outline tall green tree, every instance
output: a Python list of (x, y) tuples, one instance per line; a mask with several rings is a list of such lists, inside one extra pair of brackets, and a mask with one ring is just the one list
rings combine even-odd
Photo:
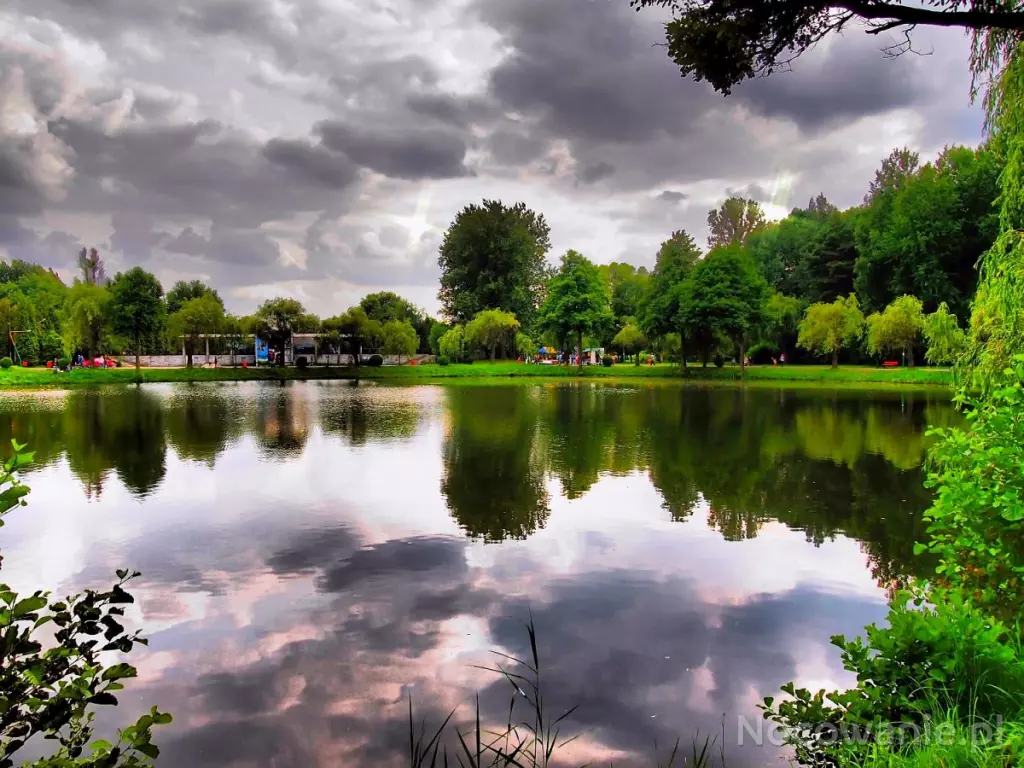
[(960, 327), (956, 316), (950, 313), (946, 304), (942, 302), (936, 311), (924, 317), (922, 330), (927, 344), (926, 359), (929, 363), (936, 365), (951, 365), (957, 362), (965, 351), (967, 339), (964, 330)]
[(763, 337), (776, 345), (782, 353), (786, 353), (795, 341), (799, 331), (799, 326), (803, 313), (802, 303), (797, 299), (773, 291), (766, 300), (761, 312), (761, 327)]
[(498, 309), (512, 313), (526, 327), (530, 327), (541, 303), (547, 278), (546, 255), (550, 248), (550, 230), (542, 214), (537, 214), (521, 202), (508, 207), (499, 201), (484, 200), (482, 205), (470, 205), (460, 211), (446, 232), (440, 249), (439, 264), (441, 271), (439, 298), (445, 318), (456, 323), (466, 323), (483, 309)]
[(366, 295), (360, 302), (360, 306), (365, 310), (367, 317), (380, 323), (382, 326), (393, 320), (401, 320), (410, 323), (416, 331), (417, 337), (417, 350), (425, 352), (430, 352), (430, 331), (435, 322), (433, 318), (428, 317), (425, 312), (406, 299), (393, 292), (383, 291)]
[(639, 365), (639, 353), (646, 343), (646, 339), (641, 330), (636, 324), (630, 323), (623, 326), (621, 330), (616, 334), (612, 341), (612, 346), (622, 350), (624, 358), (627, 353), (633, 353), (635, 365)]
[[(540, 313), (541, 327), (555, 331), (557, 338), (565, 340), (571, 333), (575, 334), (582, 352), (584, 335), (599, 335), (606, 331), (613, 321), (608, 290), (598, 268), (581, 254), (570, 249), (562, 258), (559, 269), (549, 283), (547, 299)], [(582, 368), (582, 354), (578, 362)]]
[(104, 352), (110, 333), (110, 316), (109, 307), (111, 298), (110, 291), (104, 286), (78, 281), (69, 289), (64, 308), (64, 336), (65, 346), (68, 352), (84, 350), (90, 357)]
[(730, 197), (722, 203), (720, 207), (709, 212), (707, 219), (709, 230), (708, 247), (712, 248), (734, 244), (746, 244), (748, 236), (765, 222), (764, 213), (759, 203), (752, 199)]
[(768, 287), (749, 254), (740, 244), (733, 244), (712, 249), (706, 257), (695, 266), (691, 274), (680, 287), (679, 311), (682, 325), (687, 337), (696, 340), (706, 365), (708, 350), (717, 336), (723, 336), (738, 346), (741, 365), (745, 368), (745, 351), (747, 343), (760, 322), (763, 305), (768, 294)]
[(196, 346), (203, 337), (219, 333), (222, 328), (225, 317), (222, 305), (211, 295), (207, 294), (185, 301), (175, 313), (169, 316), (167, 323), (168, 335), (174, 344), (184, 343), (187, 367), (191, 368), (193, 364), (193, 356)]
[[(679, 315), (679, 286), (688, 276), (701, 257), (701, 252), (690, 235), (683, 231), (674, 231), (670, 238), (662, 243), (657, 254), (655, 267), (651, 276), (650, 286), (646, 304), (639, 316), (639, 323), (647, 338), (655, 342), (669, 334), (681, 332), (681, 325)], [(682, 339), (680, 339), (682, 360), (685, 367), (685, 351)]]
[(516, 334), (521, 327), (519, 322), (513, 314), (499, 310), (494, 309), (481, 311), (464, 328), (464, 342), (468, 345), (483, 348), (489, 355), (494, 361), (498, 350), (509, 350), (513, 347)]
[(430, 353), (436, 355), (440, 355), (439, 342), (440, 338), (451, 328), (449, 326), (439, 322), (433, 322), (428, 337), (428, 344)]
[(126, 272), (117, 274), (111, 287), (110, 313), (113, 332), (131, 340), (135, 355), (136, 369), (140, 369), (140, 355), (145, 350), (149, 350), (162, 333), (165, 322), (165, 311), (162, 286), (155, 276), (139, 267), (134, 267)]
[(465, 356), (465, 332), (463, 326), (457, 325), (445, 332), (439, 340), (438, 344), (439, 354), (446, 357), (455, 362), (459, 362), (463, 360)]
[(598, 267), (611, 292), (611, 308), (617, 322), (620, 323), (626, 318), (639, 316), (644, 308), (650, 287), (651, 276), (645, 267), (636, 267), (632, 264), (621, 262), (614, 262)]
[[(284, 346), (294, 332), (302, 332), (311, 325), (311, 316), (307, 314), (302, 304), (296, 299), (277, 297), (263, 302), (254, 315), (258, 335), (265, 337), (275, 350), (279, 364), (284, 364)], [(311, 327), (308, 332), (314, 332)]]
[(382, 350), (384, 354), (398, 355), (400, 365), (403, 357), (410, 357), (418, 350), (419, 341), (414, 327), (408, 321), (395, 319), (385, 323), (382, 328)]
[(166, 294), (167, 314), (173, 314), (178, 311), (185, 302), (192, 299), (208, 296), (212, 298), (224, 308), (224, 302), (217, 291), (199, 279), (194, 279), (190, 281), (178, 280)]
[(364, 347), (376, 347), (383, 339), (383, 326), (377, 321), (369, 318), (362, 306), (356, 305), (338, 317), (325, 319), (323, 323), (323, 333), (326, 338), (340, 353), (345, 349), (351, 356), (353, 365), (358, 366), (360, 362), (360, 356)]
[(861, 338), (864, 330), (864, 317), (855, 294), (847, 297), (837, 299), (831, 303), (818, 303), (810, 306), (800, 326), (798, 346), (816, 353), (830, 356), (832, 368), (838, 367), (838, 355), (841, 350), (848, 347)]
[(103, 262), (96, 248), (82, 248), (79, 253), (77, 262), (78, 268), (81, 274), (81, 281), (88, 285), (100, 286), (105, 283), (105, 271)]
[(883, 313), (875, 313), (867, 318), (867, 344), (869, 352), (876, 354), (898, 350), (902, 351), (910, 367), (914, 367), (914, 346), (923, 329), (922, 303), (918, 298), (907, 295), (898, 298), (888, 305)]

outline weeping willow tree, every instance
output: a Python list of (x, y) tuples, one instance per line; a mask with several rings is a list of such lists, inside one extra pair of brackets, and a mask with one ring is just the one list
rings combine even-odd
[(988, 131), (993, 145), (1006, 161), (1000, 179), (1001, 193), (999, 199), (1000, 230), (996, 241), (980, 262), (980, 282), (972, 309), (969, 348), (963, 362), (975, 381), (985, 387), (999, 378), (1013, 356), (1024, 352), (1024, 45), (1008, 46), (1005, 33), (991, 32), (976, 36), (972, 64), (976, 84), (987, 75), (985, 99)]

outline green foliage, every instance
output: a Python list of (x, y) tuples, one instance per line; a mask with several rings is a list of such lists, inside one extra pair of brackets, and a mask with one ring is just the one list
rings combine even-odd
[(77, 281), (68, 291), (64, 311), (63, 325), (65, 346), (68, 351), (82, 349), (90, 355), (95, 355), (104, 351), (110, 336), (110, 318), (109, 307), (111, 298), (110, 291), (105, 287)]
[(465, 347), (464, 330), (463, 326), (456, 325), (445, 333), (440, 339), (438, 343), (440, 354), (456, 362), (461, 362), (465, 356)]
[(515, 337), (515, 349), (518, 354), (524, 356), (537, 353), (538, 346), (531, 337), (524, 333), (518, 332)]
[(612, 341), (612, 346), (622, 350), (624, 354), (631, 353), (637, 356), (636, 363), (639, 364), (639, 358), (638, 354), (647, 343), (646, 338), (638, 326), (631, 324), (627, 324), (616, 334)]
[(465, 327), (463, 337), (464, 344), (468, 347), (478, 347), (487, 351), (491, 359), (495, 359), (498, 349), (508, 349), (515, 340), (515, 336), (520, 326), (515, 316), (510, 313), (495, 309), (480, 311)]
[(601, 360), (603, 367), (612, 367), (614, 364), (614, 358), (610, 355), (604, 355)]
[(721, 354), (716, 354), (713, 359), (714, 365), (719, 368), (723, 368), (725, 360)]
[(772, 358), (778, 359), (781, 353), (779, 347), (771, 342), (759, 342), (752, 345), (747, 351), (747, 355), (754, 364), (763, 364), (770, 363)]
[(403, 356), (408, 357), (414, 355), (418, 347), (418, 337), (415, 329), (409, 322), (402, 320), (392, 320), (383, 325), (383, 339), (382, 350), (384, 354), (397, 355), (400, 363)]
[(185, 301), (177, 312), (169, 317), (167, 323), (167, 332), (170, 340), (175, 346), (184, 340), (188, 357), (187, 364), (191, 366), (195, 346), (203, 335), (219, 333), (224, 321), (223, 306), (209, 294)]
[(338, 317), (323, 320), (320, 337), (340, 352), (344, 350), (352, 356), (352, 361), (357, 367), (360, 363), (360, 352), (365, 347), (375, 347), (383, 342), (384, 331), (379, 321), (369, 319), (362, 306), (354, 306)]
[(913, 347), (924, 326), (921, 301), (913, 296), (905, 295), (895, 300), (885, 308), (883, 313), (876, 313), (867, 318), (867, 346), (870, 353), (877, 354), (901, 350), (906, 356), (907, 361), (910, 366), (914, 365)]
[(799, 332), (799, 324), (804, 311), (799, 299), (773, 292), (764, 303), (761, 314), (761, 337), (770, 341), (770, 346), (774, 348), (777, 355), (780, 348), (784, 349), (794, 343)]
[(744, 245), (752, 232), (765, 223), (765, 217), (760, 205), (755, 200), (736, 197), (730, 197), (722, 203), (719, 208), (709, 211), (707, 219), (709, 230), (708, 249), (732, 245)]
[(542, 299), (547, 275), (546, 255), (550, 247), (549, 228), (543, 216), (532, 211), (522, 202), (507, 207), (499, 201), (484, 200), (482, 205), (470, 205), (460, 211), (446, 232), (440, 249), (439, 264), (441, 271), (439, 297), (445, 318), (458, 323), (467, 323), (482, 310), (499, 309), (514, 315), (529, 329)]
[(610, 327), (614, 319), (610, 307), (610, 299), (607, 287), (597, 267), (580, 253), (570, 249), (562, 258), (558, 272), (550, 279), (547, 298), (540, 312), (539, 320), (541, 327), (554, 333), (557, 339), (568, 340), (569, 335), (574, 333), (582, 351), (584, 335), (600, 336)]
[(367, 364), (372, 367), (379, 367), (383, 365), (384, 361), (382, 356), (378, 354), (373, 354), (367, 359)]
[(832, 643), (841, 650), (844, 668), (857, 675), (857, 685), (844, 692), (809, 691), (788, 683), (781, 689), (789, 698), (776, 702), (774, 696), (764, 699), (765, 716), (779, 725), (787, 743), (794, 747), (801, 765), (857, 765), (874, 750), (874, 738), (850, 739), (852, 735), (884, 734), (887, 727), (914, 726), (921, 729), (935, 711), (953, 711), (966, 726), (992, 721), (997, 715), (1018, 714), (1024, 704), (1024, 663), (1019, 642), (1011, 641), (1012, 631), (972, 603), (957, 590), (929, 591), (915, 587), (897, 594), (891, 605), (885, 626), (868, 625), (865, 638), (832, 637)]
[(719, 337), (723, 337), (742, 347), (760, 322), (762, 307), (768, 292), (766, 283), (756, 268), (746, 249), (739, 245), (715, 248), (695, 266), (690, 276), (679, 288), (679, 315), (686, 338), (693, 340), (705, 361)]
[(115, 277), (112, 288), (109, 308), (113, 332), (123, 336), (131, 341), (138, 365), (138, 355), (151, 348), (154, 341), (158, 339), (163, 329), (165, 321), (163, 297), (163, 289), (156, 277), (139, 267), (135, 267)]
[(66, 357), (60, 357), (57, 362), (58, 366), (62, 368), (67, 368), (70, 364), (70, 358), (65, 356)]
[(798, 341), (800, 347), (819, 354), (831, 356), (832, 366), (836, 367), (838, 363), (838, 352), (862, 338), (864, 327), (864, 318), (855, 295), (851, 295), (845, 298), (840, 298), (829, 304), (820, 303), (810, 306), (800, 326)]
[(13, 360), (8, 356), (4, 356), (6, 357), (0, 358), (0, 368), (9, 369), (13, 364)]
[(447, 366), (452, 362), (448, 356), (442, 354), (437, 356), (437, 364), (441, 366)]
[[(93, 740), (93, 707), (118, 704), (116, 693), (124, 689), (123, 680), (136, 677), (136, 669), (126, 662), (107, 664), (104, 659), (109, 652), (130, 653), (136, 645), (148, 643), (138, 632), (128, 633), (122, 623), (125, 605), (135, 602), (124, 586), (140, 574), (119, 570), (116, 584), (107, 592), (87, 591), (56, 602), (47, 591), (20, 596), (4, 584), (0, 584), (0, 626), (3, 630), (3, 664), (0, 668), (0, 767), (14, 766), (14, 757), (33, 736), (57, 742), (50, 755), (27, 765), (50, 768), (137, 768), (150, 765), (160, 752), (152, 740), (152, 727), (171, 723), (171, 716), (154, 707), (134, 724), (118, 732), (117, 741)], [(24, 503), (29, 489), (18, 480), (17, 472), (33, 461), (15, 441), (14, 452), (0, 471), (0, 527), (6, 514)]]
[(210, 297), (224, 309), (224, 302), (217, 291), (200, 280), (196, 279), (191, 281), (177, 281), (166, 294), (166, 310), (168, 315), (176, 313), (184, 303), (192, 299)]
[(622, 262), (613, 262), (597, 267), (609, 288), (611, 296), (611, 310), (617, 321), (621, 322), (626, 318), (639, 316), (643, 310), (650, 290), (651, 275), (644, 266), (638, 268), (631, 264)]
[(923, 318), (923, 331), (928, 347), (926, 353), (926, 359), (929, 363), (937, 365), (951, 365), (957, 362), (963, 354), (967, 345), (967, 338), (965, 332), (960, 327), (956, 316), (949, 312), (947, 305), (943, 302), (936, 311)]
[(450, 329), (450, 326), (435, 321), (431, 326), (428, 338), (428, 345), (431, 353), (436, 355), (440, 354), (439, 342), (441, 337)]
[(1016, 356), (1010, 369), (995, 382), (988, 397), (975, 401), (960, 400), (969, 406), (970, 429), (938, 428), (931, 431), (938, 439), (932, 455), (933, 470), (929, 475), (927, 485), (936, 490), (935, 502), (925, 515), (930, 522), (927, 549), (941, 558), (938, 573), (942, 580), (965, 591), (978, 604), (1007, 619), (1015, 618), (1024, 589), (1024, 418), (1024, 356)]
[(702, 255), (692, 238), (685, 232), (680, 230), (673, 233), (671, 237), (661, 244), (652, 276), (646, 305), (641, 315), (640, 326), (649, 339), (657, 339), (672, 333), (678, 334), (681, 326), (679, 314), (679, 286), (688, 276)]

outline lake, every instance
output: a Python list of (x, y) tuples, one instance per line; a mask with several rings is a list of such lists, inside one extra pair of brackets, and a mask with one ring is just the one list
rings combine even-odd
[(100, 721), (123, 725), (154, 702), (176, 719), (157, 734), (161, 766), (290, 768), (401, 765), (408, 748), (408, 696), (419, 718), (436, 727), (452, 708), (468, 724), (477, 691), (484, 723), (505, 723), (512, 689), (497, 674), (479, 668), (531, 653), (525, 625), (533, 616), (548, 711), (579, 707), (564, 724), (566, 764), (653, 765), (679, 737), (686, 748), (695, 734), (718, 736), (730, 767), (778, 764), (779, 749), (749, 735), (759, 724), (758, 702), (791, 679), (813, 688), (850, 684), (829, 638), (885, 617), (887, 594), (910, 575), (930, 567), (912, 556), (929, 497), (922, 485), (926, 425), (955, 419), (944, 393), (587, 384), (394, 387), (346, 382), (153, 386), (0, 397), (0, 437), (30, 443), (38, 464), (27, 476), (29, 507), (12, 512), (2, 532), (4, 579), (19, 590), (45, 587), (65, 592), (110, 585), (116, 567), (139, 569), (129, 627), (143, 626), (152, 643), (133, 656), (141, 675)]

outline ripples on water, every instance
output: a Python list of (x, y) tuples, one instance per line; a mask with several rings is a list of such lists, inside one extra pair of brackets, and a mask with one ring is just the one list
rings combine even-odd
[(0, 437), (29, 443), (36, 456), (29, 507), (13, 514), (3, 532), (5, 579), (17, 587), (69, 590), (106, 584), (117, 567), (139, 568), (136, 617), (152, 639), (139, 660), (140, 678), (106, 722), (126, 723), (133, 712), (155, 702), (177, 718), (160, 736), (162, 766), (399, 766), (408, 740), (405, 697), (412, 693), (419, 714), (436, 723), (479, 690), (485, 718), (505, 722), (507, 685), (473, 666), (491, 663), (490, 649), (521, 656), (528, 652), (524, 621), (534, 615), (551, 710), (579, 704), (568, 730), (581, 734), (566, 757), (628, 766), (652, 763), (653, 745), (724, 730), (729, 766), (777, 763), (774, 749), (737, 745), (737, 715), (758, 723), (757, 703), (793, 677), (812, 687), (848, 684), (829, 635), (851, 633), (884, 615), (887, 590), (927, 564), (911, 558), (928, 497), (921, 486), (926, 423), (951, 422), (952, 410), (937, 395), (613, 386), (401, 387), (309, 382), (282, 386), (250, 384), (159, 386), (0, 398)]

